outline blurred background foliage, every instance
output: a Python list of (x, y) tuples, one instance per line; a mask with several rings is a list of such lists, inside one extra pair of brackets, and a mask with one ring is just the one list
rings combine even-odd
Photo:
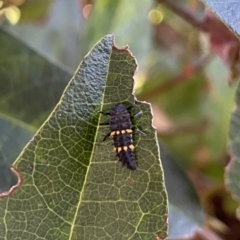
[[(129, 45), (139, 65), (135, 78), (135, 92), (138, 99), (152, 103), (154, 117), (153, 123), (157, 128), (158, 135), (161, 140), (162, 159), (170, 202), (174, 208), (170, 207), (170, 236), (177, 237), (192, 233), (196, 222), (199, 227), (203, 222), (203, 213), (212, 217), (205, 218), (205, 225), (224, 239), (239, 239), (239, 235), (228, 235), (234, 224), (239, 224), (234, 215), (237, 206), (225, 189), (224, 184), (224, 168), (230, 159), (227, 150), (227, 139), (230, 115), (234, 105), (235, 83), (239, 78), (235, 62), (234, 47), (239, 46), (239, 41), (206, 7), (203, 3), (197, 0), (163, 1), (140, 0), (136, 1), (120, 0), (71, 0), (6, 0), (0, 2), (0, 151), (0, 190), (5, 190), (6, 184), (11, 185), (11, 181), (3, 180), (6, 173), (6, 167), (12, 163), (37, 129), (41, 125), (58, 101), (67, 83), (82, 59), (98, 40), (107, 34), (114, 33), (116, 45), (120, 47)], [(177, 208), (195, 221), (191, 230), (189, 221), (185, 233), (181, 225), (176, 231), (171, 224), (178, 226), (171, 215)], [(185, 218), (179, 215), (180, 223)], [(230, 37), (225, 39), (218, 34)], [(199, 205), (199, 198), (203, 206)]]

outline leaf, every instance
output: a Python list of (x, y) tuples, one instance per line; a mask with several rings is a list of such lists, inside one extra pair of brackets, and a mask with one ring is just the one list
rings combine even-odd
[[(233, 100), (234, 98), (236, 88), (231, 86), (231, 89), (225, 79), (227, 79), (228, 71), (226, 67), (219, 59), (215, 58), (205, 67), (205, 73), (211, 87), (215, 91), (210, 91), (208, 95), (209, 100), (206, 104), (205, 112), (206, 112), (209, 119), (211, 120), (212, 124), (205, 136), (206, 145), (208, 149), (211, 161), (212, 162), (217, 162), (225, 155), (227, 151), (226, 140), (228, 135), (231, 110), (233, 108), (234, 102)], [(216, 177), (217, 169), (215, 167), (214, 171), (215, 179)], [(222, 179), (222, 173), (220, 173), (219, 179)], [(217, 138), (216, 136), (222, 136)]]
[(22, 149), (31, 138), (33, 135), (34, 131), (30, 128), (22, 123), (22, 122), (18, 121), (8, 118), (4, 115), (0, 114), (0, 145), (1, 153), (0, 153), (5, 162), (7, 162), (12, 163), (16, 158), (19, 154)]
[(38, 53), (22, 43), (16, 38), (7, 32), (6, 30), (0, 29), (0, 80), (0, 111), (4, 114), (27, 123), (38, 127), (49, 114), (51, 110), (56, 104), (62, 93), (67, 82), (71, 76), (70, 71), (68, 71), (58, 64), (50, 62)]
[[(194, 219), (195, 224), (204, 225), (204, 214), (199, 201), (199, 198), (192, 184), (180, 167), (176, 164), (177, 160), (174, 159), (169, 153), (164, 145), (160, 141), (161, 153), (162, 165), (163, 165), (167, 191), (168, 193), (168, 197), (169, 201), (174, 209), (181, 209), (181, 210), (187, 218), (191, 218)], [(169, 221), (173, 220), (172, 224), (170, 224), (170, 229), (176, 226), (174, 222), (177, 219), (174, 217)], [(182, 231), (182, 235), (178, 236), (178, 237), (186, 235)], [(172, 237), (169, 233), (169, 237)]]
[(15, 175), (11, 172), (9, 167), (19, 154), (26, 143), (30, 140), (33, 135), (33, 132), (20, 122), (14, 121), (10, 119), (3, 115), (0, 115), (0, 171), (0, 192), (7, 191), (12, 185), (16, 184), (17, 180)]
[[(151, 31), (151, 27), (148, 20), (148, 14), (153, 4), (147, 0), (141, 0), (137, 5), (133, 2), (126, 0), (105, 0), (94, 2), (93, 7), (87, 21), (79, 16), (79, 2), (75, 1), (54, 1), (52, 5), (49, 9), (48, 17), (39, 23), (22, 21), (18, 24), (13, 26), (10, 25), (4, 26), (10, 31), (16, 35), (25, 42), (44, 53), (72, 68), (75, 69), (80, 60), (98, 39), (102, 36), (111, 32), (115, 32), (117, 44), (122, 45), (129, 44), (133, 53), (137, 57), (141, 72), (145, 70), (144, 65), (148, 61), (150, 51), (155, 52), (156, 49), (152, 49)], [(30, 0), (30, 4), (25, 4), (21, 7), (24, 10), (24, 20), (32, 16), (32, 12), (35, 17), (39, 10), (39, 3), (35, 4), (37, 9), (34, 9)], [(136, 28), (136, 24), (142, 25), (142, 28)], [(25, 9), (31, 9), (31, 11), (25, 11)], [(59, 18), (59, 12), (61, 12), (61, 18)], [(42, 6), (40, 6), (40, 14), (41, 10)]]
[[(239, 58), (240, 44), (239, 39), (234, 32), (229, 30), (229, 26), (231, 29), (231, 25), (227, 21), (228, 28), (224, 23), (224, 15), (219, 15), (220, 19), (208, 8), (206, 8), (204, 18), (202, 24), (204, 30), (202, 35), (202, 39), (205, 39), (205, 43), (207, 43), (209, 49), (213, 53), (219, 56), (223, 61), (230, 69), (230, 73), (229, 78), (231, 84), (240, 74), (239, 69), (240, 60)], [(214, 7), (213, 10), (214, 12)]]
[(159, 161), (159, 155), (155, 132), (151, 125), (152, 116), (150, 106), (145, 103), (136, 102), (131, 113), (142, 111), (143, 115), (134, 123), (145, 132), (147, 136), (134, 135), (135, 155), (139, 168), (135, 171), (131, 171), (117, 162), (112, 151), (112, 141), (102, 142), (103, 137), (109, 132), (108, 128), (98, 125), (106, 120), (104, 116), (100, 117), (100, 111), (108, 111), (110, 107), (120, 102), (129, 105), (134, 104), (133, 87), (132, 77), (136, 68), (136, 61), (127, 48), (117, 49), (113, 44), (113, 35), (108, 35), (99, 42), (83, 60), (74, 76), (68, 85), (60, 101), (47, 120), (28, 144), (13, 165), (23, 180), (22, 185), (9, 196), (0, 200), (0, 231), (6, 239), (13, 239), (21, 237), (21, 239), (140, 239), (155, 239), (157, 235), (164, 239), (167, 234), (167, 200), (162, 171)]
[[(201, 228), (201, 224), (200, 226), (199, 223), (193, 216), (189, 216), (186, 212), (179, 208), (175, 206), (170, 203), (169, 210), (169, 238), (171, 239), (175, 239), (179, 237), (181, 240), (183, 236), (185, 237), (189, 237), (193, 235), (194, 235), (195, 232)], [(197, 214), (195, 213), (196, 214), (195, 216), (197, 217)]]
[(160, 142), (162, 164), (164, 169), (165, 181), (168, 194), (169, 204), (169, 230), (168, 239), (173, 238), (190, 236), (194, 235), (195, 231), (203, 226), (204, 222), (204, 214), (200, 204), (199, 199), (194, 189), (192, 184), (180, 167), (176, 164), (176, 160), (171, 156), (162, 142)]
[[(102, 1), (97, 1), (93, 4), (93, 8), (86, 24), (85, 31), (82, 38), (81, 44), (85, 49), (89, 49), (101, 36), (110, 32), (114, 32), (116, 36), (116, 40), (117, 44), (122, 45), (127, 44), (131, 46), (131, 50), (138, 60), (138, 63), (140, 67), (139, 72), (144, 71), (146, 66), (146, 62), (148, 62), (151, 51), (155, 52), (157, 50), (152, 48), (152, 41), (151, 37), (152, 30), (148, 20), (148, 14), (152, 6), (152, 2), (147, 0), (139, 0), (137, 5), (135, 2), (126, 0), (106, 0)], [(136, 24), (142, 27), (140, 28), (136, 28)]]
[[(84, 25), (85, 21), (80, 17), (80, 7), (78, 1), (53, 1), (50, 6), (43, 1), (27, 0), (21, 9), (21, 13), (23, 13), (23, 18), (17, 25), (4, 24), (4, 28), (28, 45), (37, 50), (37, 52), (43, 53), (50, 59), (54, 59), (60, 62), (74, 70), (78, 65), (80, 61), (88, 51), (82, 45), (81, 37), (84, 31)], [(40, 14), (41, 21), (34, 21), (30, 18), (36, 18)], [(61, 13), (61, 17), (59, 19), (59, 13)], [(48, 0), (49, 4), (51, 1)], [(47, 17), (46, 14), (46, 9), (47, 11)]]
[(238, 83), (238, 86), (236, 94), (236, 105), (235, 109), (232, 114), (230, 123), (229, 138), (229, 149), (231, 157), (231, 160), (228, 165), (226, 169), (226, 183), (228, 188), (236, 200), (240, 201), (240, 184), (239, 186), (240, 178), (240, 153), (239, 149), (240, 143), (240, 130), (239, 132), (240, 126), (240, 86)]
[(212, 10), (215, 14), (217, 14), (220, 19), (225, 22), (228, 27), (239, 36), (240, 36), (240, 30), (239, 21), (240, 17), (239, 6), (239, 2), (234, 0), (225, 1), (213, 0), (204, 0), (204, 1)]

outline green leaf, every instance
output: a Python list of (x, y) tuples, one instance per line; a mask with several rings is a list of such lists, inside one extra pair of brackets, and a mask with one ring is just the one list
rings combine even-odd
[(15, 121), (6, 117), (5, 115), (0, 114), (0, 171), (0, 192), (7, 191), (12, 185), (16, 184), (17, 180), (15, 175), (10, 171), (10, 167), (13, 162), (19, 154), (26, 143), (30, 140), (33, 135), (32, 129), (18, 121)]
[(201, 226), (196, 218), (198, 218), (198, 216), (196, 212), (195, 211), (195, 216), (193, 216), (193, 211), (190, 217), (184, 208), (184, 210), (175, 206), (170, 203), (169, 206), (169, 236), (168, 240), (173, 239), (177, 240), (175, 239), (180, 238), (181, 240), (184, 235), (185, 238), (193, 236), (195, 231), (201, 228)]
[(194, 234), (195, 230), (200, 228), (204, 223), (204, 214), (200, 204), (199, 199), (195, 190), (192, 184), (183, 171), (177, 164), (175, 159), (171, 156), (162, 142), (160, 142), (162, 165), (163, 165), (166, 185), (167, 193), (168, 191), (169, 207), (169, 230), (168, 239), (172, 238), (192, 236)]
[[(156, 51), (156, 49), (152, 49), (152, 43), (151, 34), (152, 30), (148, 20), (148, 14), (152, 6), (152, 2), (147, 0), (139, 0), (137, 5), (135, 2), (126, 0), (105, 0), (103, 1), (97, 1), (93, 4), (93, 8), (90, 15), (85, 27), (85, 31), (81, 42), (81, 46), (84, 46), (85, 49), (89, 49), (101, 36), (110, 32), (114, 32), (116, 36), (116, 40), (117, 44), (121, 45), (125, 45), (127, 44), (131, 46), (131, 50), (136, 57), (138, 61), (140, 67), (139, 72), (145, 70), (146, 64), (148, 61), (150, 51)], [(139, 28), (135, 26), (142, 26)]]
[(0, 29), (0, 80), (0, 109), (1, 113), (29, 124), (39, 127), (56, 104), (60, 97), (64, 88), (72, 74), (62, 66), (56, 63), (51, 62), (21, 42), (15, 37), (8, 33), (6, 30)]
[[(37, 52), (45, 55), (52, 60), (54, 59), (62, 63), (66, 66), (69, 66), (73, 71), (77, 67), (80, 61), (88, 51), (90, 49), (84, 49), (81, 38), (84, 32), (85, 21), (81, 16), (79, 2), (75, 1), (52, 1), (47, 0), (49, 4), (46, 4), (46, 0), (42, 1), (43, 0), (27, 0), (21, 7), (21, 21), (15, 25), (4, 23), (4, 29), (13, 34), (17, 38), (28, 45), (37, 50)], [(38, 13), (43, 14), (40, 16), (42, 21), (33, 21), (32, 17), (37, 17)]]
[(204, 0), (204, 1), (221, 20), (231, 29), (239, 36), (240, 36), (240, 28), (239, 24), (240, 16), (239, 6), (239, 2), (234, 0), (223, 1), (215, 0)]
[(132, 77), (136, 69), (136, 62), (128, 49), (117, 49), (113, 44), (113, 35), (108, 35), (100, 41), (82, 61), (76, 73), (68, 85), (60, 101), (46, 121), (26, 147), (15, 162), (14, 165), (23, 180), (21, 186), (9, 196), (0, 200), (0, 234), (6, 239), (64, 239), (156, 239), (156, 237), (165, 238), (167, 234), (167, 200), (162, 170), (159, 160), (159, 153), (155, 130), (151, 126), (152, 116), (150, 106), (146, 103), (136, 102), (132, 110), (132, 115), (142, 110), (143, 115), (133, 123), (145, 132), (147, 136), (141, 136), (137, 133), (133, 135), (135, 146), (135, 156), (138, 163), (138, 168), (135, 172), (121, 166), (117, 161), (112, 150), (112, 141), (102, 142), (103, 137), (109, 132), (109, 128), (99, 124), (107, 120), (105, 116), (100, 116), (100, 111), (108, 111), (111, 107), (120, 102), (127, 105), (133, 105), (135, 100), (133, 94), (133, 81)]
[[(176, 208), (181, 209), (184, 214), (190, 218), (194, 219), (196, 223), (203, 225), (204, 223), (204, 214), (199, 201), (199, 198), (192, 184), (183, 171), (177, 164), (177, 160), (172, 157), (166, 149), (166, 147), (160, 141), (162, 165), (164, 169), (164, 173), (166, 182), (166, 187), (167, 189), (169, 202)], [(174, 222), (175, 218), (173, 218), (172, 226), (170, 223), (170, 229), (174, 227)], [(181, 236), (185, 235), (183, 232)]]
[(231, 118), (229, 136), (229, 148), (230, 154), (232, 158), (226, 169), (226, 183), (228, 188), (231, 192), (233, 196), (239, 200), (240, 198), (240, 184), (239, 186), (240, 178), (240, 153), (239, 149), (240, 139), (240, 130), (239, 132), (240, 126), (240, 86), (239, 84), (237, 89), (236, 96), (236, 105), (235, 109), (232, 114)]

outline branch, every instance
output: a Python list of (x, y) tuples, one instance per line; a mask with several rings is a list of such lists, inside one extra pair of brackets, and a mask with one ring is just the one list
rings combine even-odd
[(141, 94), (137, 97), (140, 99), (150, 99), (173, 88), (180, 84), (189, 80), (192, 76), (201, 71), (206, 64), (210, 59), (210, 56), (205, 56), (201, 58), (194, 64), (195, 65), (185, 67), (185, 68), (182, 73), (169, 80), (170, 81), (165, 82), (157, 87), (143, 94)]
[(188, 10), (179, 5), (176, 0), (156, 0), (156, 2), (160, 4), (162, 3), (164, 4), (170, 9), (185, 20), (186, 21), (192, 25), (192, 26), (197, 28), (203, 31), (206, 31), (206, 27), (203, 21), (198, 20), (194, 14), (193, 14)]

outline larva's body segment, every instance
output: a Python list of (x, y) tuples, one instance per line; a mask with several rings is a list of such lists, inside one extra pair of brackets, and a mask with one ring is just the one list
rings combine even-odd
[(132, 127), (131, 118), (127, 108), (123, 105), (122, 104), (118, 104), (111, 108), (111, 109), (108, 115), (109, 115), (109, 123), (111, 132), (109, 135), (113, 137), (113, 140), (114, 150), (119, 159), (122, 163), (124, 165), (128, 168), (132, 170), (136, 170), (137, 166), (134, 155), (133, 151), (134, 149), (132, 137)]

